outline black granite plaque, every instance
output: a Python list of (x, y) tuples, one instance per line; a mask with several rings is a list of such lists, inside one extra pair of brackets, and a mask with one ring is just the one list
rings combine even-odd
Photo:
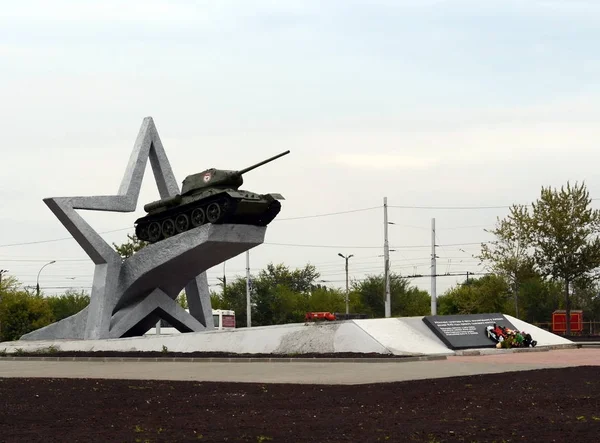
[(486, 327), (495, 323), (500, 326), (504, 326), (511, 329), (516, 329), (501, 313), (490, 313), (488, 314), (479, 314), (436, 316), (426, 316), (422, 319), (436, 335), (451, 349), (482, 348), (495, 347), (496, 343), (486, 336)]

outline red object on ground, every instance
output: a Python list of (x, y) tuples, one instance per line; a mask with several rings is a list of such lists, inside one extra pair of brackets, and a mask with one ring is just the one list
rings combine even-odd
[[(555, 310), (552, 315), (552, 331), (556, 333), (557, 332), (566, 332), (566, 310)], [(583, 310), (571, 310), (570, 313), (571, 328), (571, 332), (583, 332)]]
[(307, 312), (305, 316), (305, 320), (307, 321), (320, 320), (325, 320), (332, 321), (336, 320), (336, 316), (333, 314), (329, 312)]

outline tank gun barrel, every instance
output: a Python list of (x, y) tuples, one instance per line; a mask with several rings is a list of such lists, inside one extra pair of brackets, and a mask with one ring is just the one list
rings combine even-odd
[(275, 160), (281, 157), (290, 153), (290, 149), (284, 152), (251, 166), (236, 172), (241, 175), (246, 173), (265, 164)]

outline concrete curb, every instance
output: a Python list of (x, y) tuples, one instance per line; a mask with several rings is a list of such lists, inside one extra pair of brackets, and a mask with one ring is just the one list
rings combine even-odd
[(588, 347), (600, 347), (600, 341), (591, 342), (591, 341), (589, 342), (575, 342), (577, 348)]
[(188, 363), (192, 362), (197, 363), (398, 363), (422, 361), (447, 360), (447, 356), (434, 356), (419, 356), (399, 358), (306, 358), (299, 357), (271, 358), (255, 358), (241, 357), (223, 358), (213, 357), (203, 358), (167, 357), (64, 357), (34, 356), (12, 356), (0, 357), (0, 362), (5, 361), (46, 361), (69, 362), (184, 362)]
[(575, 344), (563, 344), (561, 345), (553, 345), (530, 348), (522, 348), (500, 349), (494, 348), (474, 349), (460, 350), (456, 351), (456, 356), (482, 356), (493, 355), (508, 354), (519, 353), (542, 352), (548, 352), (553, 350), (570, 349), (576, 349), (582, 347)]

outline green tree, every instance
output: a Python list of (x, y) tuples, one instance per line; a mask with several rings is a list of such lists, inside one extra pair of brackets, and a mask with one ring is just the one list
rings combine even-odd
[(263, 269), (259, 274), (259, 279), (264, 282), (273, 286), (280, 285), (286, 286), (295, 292), (307, 294), (314, 286), (316, 281), (320, 276), (314, 265), (308, 264), (303, 268), (292, 270), (283, 264), (273, 265), (271, 262), (264, 271)]
[[(410, 285), (409, 280), (394, 273), (390, 273), (390, 294), (391, 312), (392, 316), (412, 316), (427, 315), (430, 311), (430, 297), (428, 293)], [(365, 313), (371, 317), (384, 317), (385, 313), (385, 302), (384, 297), (385, 279), (383, 274), (378, 275), (369, 275), (364, 280), (351, 283), (353, 287), (353, 292), (357, 293), (361, 304)]]
[[(312, 312), (329, 312), (333, 313), (338, 312), (345, 312), (345, 293), (338, 289), (328, 288), (317, 284), (313, 289), (308, 300), (308, 304), (307, 311)], [(353, 305), (351, 296), (349, 305)]]
[(518, 295), (522, 303), (522, 318), (529, 323), (546, 323), (551, 321), (552, 312), (561, 307), (562, 294), (560, 282), (552, 281), (548, 281), (539, 276), (522, 281)]
[(527, 208), (523, 206), (513, 205), (508, 216), (504, 220), (497, 219), (496, 227), (492, 230), (484, 230), (495, 235), (495, 241), (481, 244), (481, 254), (475, 257), (481, 259), (486, 265), (486, 269), (490, 272), (505, 277), (510, 284), (514, 299), (515, 309), (515, 316), (519, 318), (519, 288), (524, 281), (535, 276), (534, 266), (535, 264), (530, 246), (530, 239)]
[(438, 298), (438, 314), (443, 315), (468, 314), (503, 312), (512, 312), (509, 301), (510, 295), (509, 286), (505, 279), (501, 276), (495, 275), (489, 275), (476, 279), (472, 279), (456, 286), (448, 290)]
[(222, 298), (221, 294), (217, 293), (216, 291), (210, 290), (210, 295), (211, 305), (213, 309), (228, 309), (225, 305)]
[(540, 197), (532, 206), (532, 212), (528, 219), (531, 244), (534, 250), (534, 259), (542, 275), (562, 280), (564, 287), (564, 296), (566, 315), (566, 334), (570, 336), (570, 313), (571, 307), (570, 286), (577, 281), (595, 278), (594, 273), (600, 265), (600, 239), (597, 234), (600, 227), (600, 211), (592, 209), (589, 194), (584, 184), (571, 186), (568, 182), (566, 188), (562, 186), (560, 190), (542, 187)]
[[(316, 281), (320, 275), (314, 266), (308, 263), (305, 267), (293, 270), (283, 264), (275, 265), (271, 263), (254, 278), (252, 278), (252, 294), (251, 298), (253, 307), (252, 316), (252, 324), (261, 325), (269, 325), (293, 322), (302, 322), (309, 307), (309, 301), (312, 290), (316, 285)], [(244, 283), (244, 295), (245, 293), (245, 280), (241, 279)], [(243, 313), (247, 312), (243, 307)], [(229, 293), (229, 284), (227, 289)]]
[[(219, 295), (213, 293), (215, 297), (211, 296), (211, 304), (215, 298), (218, 302), (211, 305), (215, 309), (229, 309), (235, 311), (236, 318), (242, 319), (246, 319), (246, 283), (245, 278), (237, 277), (236, 278), (227, 282), (225, 290)], [(221, 283), (221, 287), (224, 288), (223, 283)], [(243, 324), (236, 321), (236, 324)]]
[(600, 288), (597, 281), (593, 281), (589, 279), (579, 279), (573, 283), (572, 304), (573, 308), (584, 310), (584, 316), (587, 321), (596, 321), (600, 320)]
[[(314, 266), (309, 264), (301, 268), (291, 269), (283, 264), (270, 264), (254, 276), (251, 276), (252, 286), (251, 290), (252, 324), (256, 326), (280, 324), (303, 321), (307, 311), (317, 309), (328, 310), (339, 307), (340, 290), (329, 290), (315, 283), (319, 276)], [(242, 319), (246, 318), (246, 277), (237, 277), (232, 280), (228, 280), (226, 286), (221, 282), (222, 293), (211, 292), (211, 300), (213, 307), (224, 309), (233, 309), (236, 313), (236, 317)], [(245, 323), (241, 320), (238, 325)]]
[(16, 277), (9, 275), (2, 274), (0, 277), (0, 342), (2, 338), (3, 323), (2, 325), (3, 317), (4, 319), (3, 311), (5, 304), (3, 303), (5, 299), (5, 295), (18, 291), (20, 283)]
[(188, 309), (189, 308), (186, 296), (184, 291), (182, 291), (176, 298), (176, 302), (184, 309)]
[(134, 235), (127, 234), (128, 241), (118, 245), (114, 243), (113, 244), (118, 254), (124, 259), (131, 257), (134, 253), (140, 250), (149, 244), (149, 243), (139, 239)]
[(41, 296), (32, 295), (24, 291), (8, 291), (3, 293), (0, 305), (0, 318), (2, 327), (1, 336), (2, 341), (10, 341), (17, 340), (24, 334), (48, 325), (54, 321), (54, 317), (51, 309), (46, 299)]
[(67, 290), (64, 294), (57, 296), (47, 297), (46, 300), (53, 314), (54, 321), (58, 321), (80, 312), (83, 309), (90, 303), (90, 296), (84, 291)]
[(7, 292), (17, 291), (20, 285), (19, 280), (15, 277), (11, 275), (2, 275), (2, 277), (0, 280), (0, 296)]

